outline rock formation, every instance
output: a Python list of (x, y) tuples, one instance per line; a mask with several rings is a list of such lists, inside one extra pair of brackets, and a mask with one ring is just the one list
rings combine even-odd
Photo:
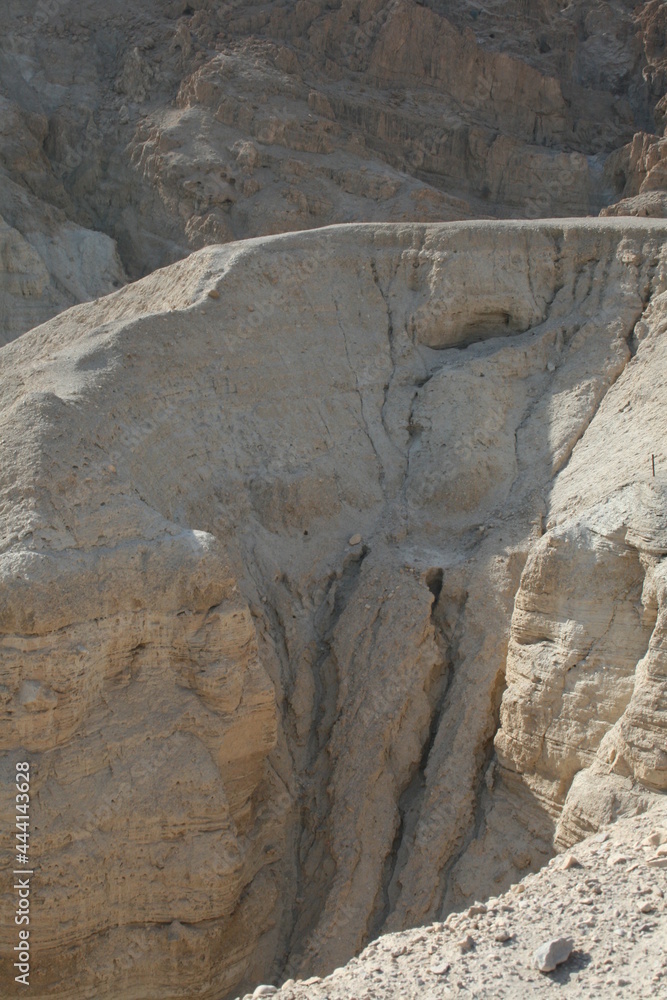
[[(617, 883), (618, 897), (645, 896), (646, 864), (662, 873), (667, 756), (667, 520), (667, 240), (667, 4), (618, 0), (298, 0), (135, 0), (5, 0), (0, 48), (0, 726), (4, 828), (13, 830), (15, 762), (31, 762), (31, 995), (47, 1000), (225, 1000), (248, 991), (335, 998), (373, 986), (383, 995), (475, 988), (497, 960), (487, 941), (565, 985), (591, 964), (590, 986), (622, 989), (598, 954), (583, 952), (589, 932), (612, 934), (592, 897)], [(15, 857), (8, 839), (1, 844), (0, 993), (14, 996)], [(639, 947), (664, 925), (664, 905), (650, 896), (619, 949), (645, 993), (665, 987), (661, 967), (643, 968)], [(512, 885), (533, 902), (524, 926), (502, 894)], [(494, 995), (520, 997), (525, 977), (511, 969)], [(375, 976), (376, 954), (401, 964), (399, 977)], [(552, 918), (566, 900), (579, 924), (561, 928)], [(553, 892), (553, 907), (539, 910), (540, 892)], [(579, 844), (564, 868), (553, 858)]]
[(0, 346), (72, 305), (107, 294), (125, 283), (126, 278), (113, 241), (102, 233), (83, 228), (69, 221), (64, 214), (50, 205), (30, 196), (23, 188), (6, 179), (0, 190)]
[(439, 1000), (468, 996), (491, 996), (500, 1000), (524, 1000), (546, 987), (570, 998), (667, 996), (667, 963), (662, 945), (667, 928), (665, 897), (667, 887), (667, 815), (664, 809), (651, 814), (619, 821), (577, 846), (576, 852), (554, 860), (538, 874), (526, 876), (507, 893), (470, 906), (464, 911), (418, 929), (387, 935), (373, 942), (357, 957), (328, 976), (284, 981), (279, 989), (265, 983), (245, 997), (274, 996), (276, 1000), (346, 1000), (352, 997), (374, 997), (384, 1000), (406, 997)]
[[(261, 982), (330, 973), (377, 935), (433, 922), (478, 899), (497, 894), (574, 842), (616, 818), (656, 807), (667, 788), (665, 661), (667, 228), (661, 220), (604, 220), (346, 226), (209, 247), (106, 298), (72, 308), (2, 348), (0, 431), (0, 622), (3, 766), (10, 774), (19, 753), (32, 763), (35, 944), (32, 989), (39, 998), (231, 998)], [(10, 905), (12, 858), (3, 844), (3, 900)], [(3, 905), (3, 946), (14, 909)], [(13, 802), (3, 801), (3, 817), (13, 824)], [(3, 990), (14, 988), (3, 964)]]
[[(0, 175), (64, 213), (68, 221), (115, 239), (125, 271), (134, 279), (212, 243), (354, 221), (440, 221), (489, 217), (593, 216), (601, 210), (622, 214), (663, 215), (665, 190), (664, 149), (667, 15), (662, 0), (634, 4), (619, 0), (542, 0), (528, 5), (521, 0), (302, 0), (296, 4), (200, 0), (136, 0), (129, 15), (126, 2), (91, 0), (6, 0), (0, 51)], [(0, 339), (5, 341), (71, 303), (74, 286), (80, 300), (108, 291), (118, 275), (109, 245), (54, 222), (51, 208), (33, 205), (38, 216), (29, 233), (46, 233), (39, 246), (18, 227), (43, 264), (11, 233), (2, 272), (21, 298), (6, 299)], [(71, 273), (63, 291), (61, 273), (76, 240), (97, 258), (97, 284)], [(51, 295), (36, 291), (47, 282)]]

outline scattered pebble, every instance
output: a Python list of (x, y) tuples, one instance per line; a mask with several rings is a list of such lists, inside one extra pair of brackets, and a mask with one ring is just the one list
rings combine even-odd
[(501, 925), (495, 928), (494, 937), (495, 942), (503, 943), (509, 941), (512, 937), (511, 933), (505, 925)]
[[(303, 982), (288, 980), (278, 991), (275, 1000), (459, 1000), (526, 1000), (543, 989), (565, 1000), (604, 1000), (608, 997), (667, 999), (667, 963), (663, 949), (667, 933), (667, 871), (645, 866), (645, 855), (667, 858), (656, 853), (663, 843), (640, 844), (656, 831), (656, 818), (667, 817), (667, 809), (651, 813), (617, 821), (609, 831), (581, 843), (536, 874), (527, 876), (515, 888), (482, 903), (476, 902), (430, 926), (377, 938), (357, 957), (324, 979), (315, 976)], [(634, 851), (638, 851), (642, 861), (637, 866), (619, 861), (608, 864), (609, 855), (635, 861)], [(556, 971), (569, 961), (562, 976)]]
[(430, 971), (434, 974), (439, 976), (447, 974), (451, 968), (450, 964), (446, 963), (442, 963), (431, 967)]
[(571, 954), (573, 947), (573, 943), (571, 939), (567, 938), (556, 938), (544, 943), (534, 952), (533, 959), (534, 967), (544, 974), (555, 970), (558, 965), (562, 964), (568, 960)]
[(667, 831), (658, 830), (654, 830), (645, 839), (641, 841), (641, 846), (646, 847), (656, 847), (664, 843), (667, 843)]

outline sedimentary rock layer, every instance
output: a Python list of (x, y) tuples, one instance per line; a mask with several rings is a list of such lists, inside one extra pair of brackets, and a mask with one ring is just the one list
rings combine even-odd
[[(492, 217), (587, 216), (605, 210), (622, 214), (663, 215), (665, 206), (666, 6), (659, 0), (630, 5), (623, 0), (539, 0), (528, 5), (522, 0), (304, 0), (296, 4), (227, 0), (136, 0), (131, 11), (119, 0), (5, 0), (0, 48), (0, 183), (12, 181), (40, 200), (32, 208), (46, 217), (29, 231), (49, 233), (51, 257), (71, 259), (71, 234), (53, 234), (49, 217), (57, 208), (69, 222), (115, 239), (126, 273), (134, 279), (208, 244), (354, 221), (439, 221)], [(32, 301), (43, 297), (35, 278), (21, 284), (30, 301), (11, 300), (0, 320), (0, 339), (6, 340), (48, 316)], [(52, 295), (47, 302), (53, 313), (74, 300)], [(81, 299), (110, 290), (83, 283)], [(62, 268), (45, 267), (59, 281)], [(34, 246), (22, 226), (11, 223)]]
[[(666, 227), (657, 221), (347, 226), (210, 248), (101, 300), (71, 309), (0, 351), (0, 627), (3, 767), (11, 774), (17, 754), (33, 763), (34, 908), (40, 919), (32, 988), (38, 997), (72, 998), (224, 997), (274, 976), (329, 971), (351, 957), (371, 936), (438, 918), (472, 898), (495, 892), (618, 812), (638, 811), (665, 790), (665, 477)], [(12, 893), (3, 888), (3, 924), (12, 921)], [(3, 871), (13, 863), (4, 843)]]
[(27, 330), (44, 322), (59, 312), (81, 302), (105, 295), (124, 284), (127, 279), (119, 259), (114, 241), (102, 233), (83, 228), (69, 221), (63, 212), (32, 196), (23, 188), (4, 178), (0, 186), (0, 347)]

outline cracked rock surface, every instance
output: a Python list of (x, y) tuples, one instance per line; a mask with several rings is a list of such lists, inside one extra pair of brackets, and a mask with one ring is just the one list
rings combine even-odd
[[(34, 893), (41, 923), (32, 988), (39, 998), (232, 998), (260, 984), (329, 974), (378, 936), (434, 922), (503, 890), (615, 818), (652, 809), (667, 789), (665, 697), (665, 515), (666, 229), (660, 221), (611, 219), (574, 222), (347, 226), (208, 248), (96, 303), (77, 306), (4, 348), (0, 356), (0, 648), (3, 766), (10, 770), (18, 749), (32, 760), (34, 841), (40, 874)], [(544, 926), (530, 950), (570, 929)], [(514, 947), (499, 928), (501, 957)]]
[[(125, 273), (133, 280), (207, 245), (337, 223), (585, 216), (599, 213), (664, 216), (667, 193), (667, 101), (666, 8), (662, 0), (532, 0), (300, 0), (135, 0), (130, 7), (122, 0), (3, 0), (3, 31), (0, 40), (0, 186), (20, 186), (27, 218), (0, 227), (0, 289), (11, 286), (0, 312), (0, 344), (68, 306), (111, 290), (124, 273), (106, 274), (115, 260), (115, 240)], [(74, 264), (84, 243), (84, 275)]]

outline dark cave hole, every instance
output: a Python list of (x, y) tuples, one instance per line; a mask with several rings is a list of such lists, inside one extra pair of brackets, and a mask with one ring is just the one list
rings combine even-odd
[(425, 581), (428, 587), (435, 599), (434, 603), (437, 602), (443, 587), (443, 570), (440, 568), (432, 568), (427, 571), (425, 575)]

